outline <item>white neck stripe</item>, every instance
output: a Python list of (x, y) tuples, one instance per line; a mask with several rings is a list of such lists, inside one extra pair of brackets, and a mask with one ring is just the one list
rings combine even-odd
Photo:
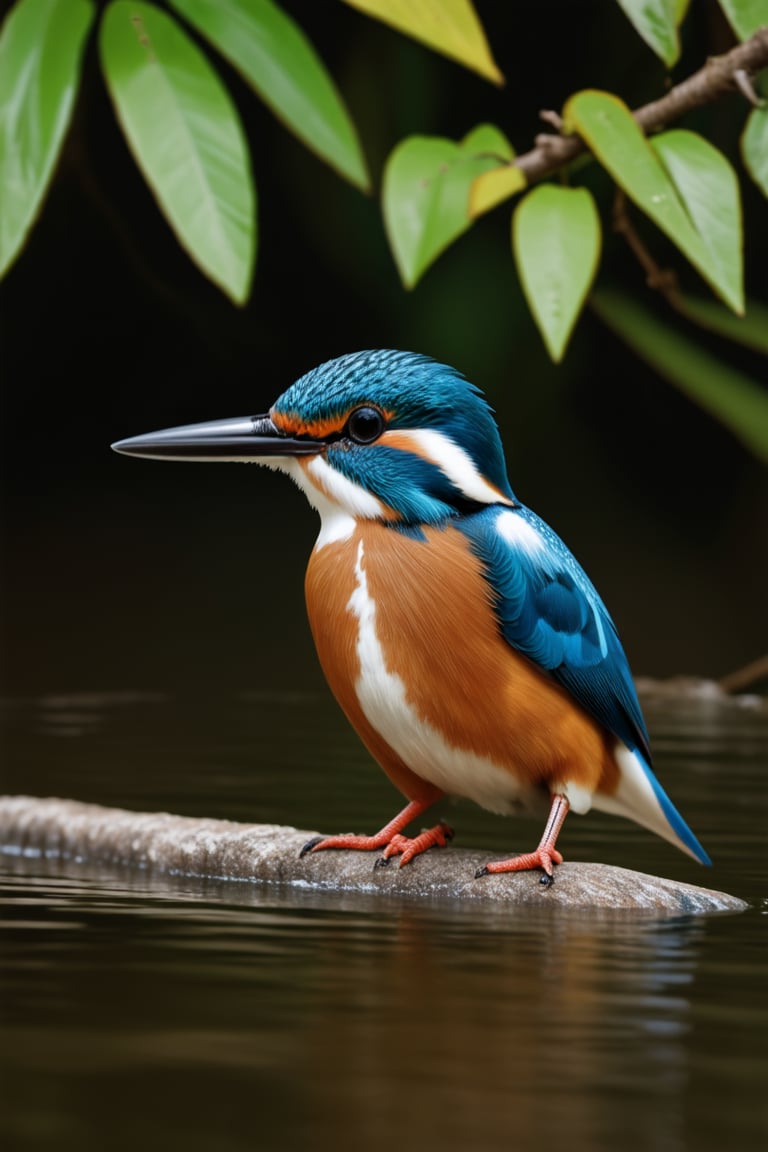
[(467, 499), (487, 504), (502, 503), (511, 505), (512, 501), (487, 481), (477, 469), (469, 454), (451, 438), (443, 433), (430, 429), (413, 429), (403, 430), (397, 429), (397, 436), (412, 441), (416, 452), (429, 460), (442, 471), (447, 478)]

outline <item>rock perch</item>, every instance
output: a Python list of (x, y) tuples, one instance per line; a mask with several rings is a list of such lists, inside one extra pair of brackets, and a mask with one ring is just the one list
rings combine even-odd
[(457, 848), (434, 849), (400, 869), (395, 859), (386, 867), (374, 868), (376, 853), (331, 851), (299, 857), (301, 848), (315, 833), (277, 825), (250, 825), (214, 819), (196, 819), (161, 813), (139, 813), (58, 798), (0, 796), (0, 855), (107, 865), (182, 876), (292, 885), (321, 889), (428, 898), (442, 898), (555, 908), (631, 910), (666, 915), (694, 914), (745, 910), (744, 901), (724, 893), (603, 864), (566, 862), (556, 868), (556, 881), (549, 888), (542, 885), (537, 871), (473, 879), (476, 871), (492, 858), (489, 853)]

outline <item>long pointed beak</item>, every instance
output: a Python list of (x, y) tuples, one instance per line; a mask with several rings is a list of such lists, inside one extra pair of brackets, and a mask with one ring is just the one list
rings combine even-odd
[(140, 457), (171, 460), (218, 461), (252, 461), (260, 458), (289, 457), (319, 454), (326, 445), (321, 441), (305, 438), (292, 438), (281, 433), (268, 415), (211, 421), (162, 430), (118, 441), (110, 446), (118, 453)]

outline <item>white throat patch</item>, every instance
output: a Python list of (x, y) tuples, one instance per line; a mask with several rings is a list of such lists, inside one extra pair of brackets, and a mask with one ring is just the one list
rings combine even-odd
[(385, 517), (384, 505), (373, 495), (331, 467), (320, 455), (312, 457), (305, 465), (292, 458), (284, 458), (279, 465), (300, 487), (313, 507), (319, 512), (321, 519), (321, 529), (314, 548), (319, 549), (332, 542), (348, 539), (352, 535), (357, 519), (379, 519)]

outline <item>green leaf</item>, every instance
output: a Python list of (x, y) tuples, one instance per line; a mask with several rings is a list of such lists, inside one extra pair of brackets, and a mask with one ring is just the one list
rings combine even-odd
[(505, 134), (493, 124), (485, 123), (477, 126), (466, 135), (460, 143), (460, 147), (467, 153), (480, 158), (484, 158), (497, 164), (502, 163), (507, 163), (514, 158), (515, 153)]
[(756, 457), (768, 463), (768, 392), (745, 374), (720, 361), (674, 329), (664, 324), (634, 300), (616, 291), (602, 290), (591, 295), (590, 305), (607, 326), (665, 379), (679, 389), (731, 430)]
[(683, 315), (695, 323), (723, 337), (768, 356), (768, 306), (752, 300), (748, 301), (743, 316), (736, 316), (716, 301), (692, 296), (686, 293), (678, 293), (676, 306)]
[(729, 162), (716, 148), (701, 136), (686, 130), (673, 130), (654, 136), (650, 143), (659, 157), (707, 251), (720, 294), (739, 315), (744, 312), (743, 273), (743, 240), (741, 206), (736, 174)]
[[(694, 208), (695, 194), (691, 193), (690, 204), (684, 204), (658, 153), (646, 139), (628, 108), (618, 97), (605, 92), (586, 90), (575, 95), (565, 104), (564, 117), (568, 129), (577, 131), (600, 162), (630, 198), (682, 252), (721, 298), (737, 313), (743, 309), (743, 295), (741, 289), (741, 258), (738, 252), (739, 273), (737, 278), (732, 267), (736, 257), (721, 250), (723, 236), (718, 234), (716, 255), (712, 250), (709, 238), (701, 235), (692, 216), (695, 209), (701, 219), (703, 215), (700, 204)], [(717, 194), (729, 202), (724, 172), (707, 151), (701, 177), (716, 188)], [(670, 161), (671, 148), (665, 155), (665, 162), (675, 165), (676, 177), (686, 189), (692, 181), (688, 176), (691, 150), (683, 147), (681, 155)], [(740, 223), (730, 234), (740, 245)], [(700, 161), (705, 157), (704, 149), (699, 148), (694, 152)]]
[(374, 0), (345, 0), (350, 6), (386, 23), (407, 35), (426, 44), (430, 48), (457, 61), (497, 84), (504, 84), (504, 78), (493, 58), (481, 23), (470, 0)]
[(748, 39), (760, 28), (768, 25), (768, 0), (719, 0), (720, 6), (727, 18), (737, 37), (743, 41)]
[(184, 248), (209, 278), (240, 305), (248, 296), (255, 256), (255, 195), (244, 134), (229, 94), (198, 48), (168, 15), (153, 5), (132, 0), (115, 0), (106, 10), (101, 27), (100, 46), (103, 71), (118, 117), (130, 147), (163, 212)]
[(0, 207), (0, 276), (4, 275), (19, 254), (35, 219), (52, 176), (71, 117), (78, 85), (83, 47), (94, 16), (91, 0), (20, 0), (7, 16), (0, 37)]
[(469, 192), (473, 179), (482, 172), (506, 163), (512, 156), (512, 149), (502, 132), (490, 125), (483, 125), (473, 130), (458, 144), (446, 138), (415, 136), (406, 138), (390, 154), (384, 172), (382, 195), (384, 217), (389, 241), (405, 287), (413, 287), (429, 266), (445, 248), (470, 227), (469, 208)]
[(526, 298), (551, 357), (556, 362), (560, 361), (597, 270), (601, 245), (600, 221), (592, 195), (587, 189), (544, 184), (534, 189), (520, 203), (513, 214), (512, 233), (513, 251)]
[(752, 178), (767, 198), (768, 196), (768, 106), (753, 109), (748, 118), (741, 139), (741, 149), (744, 165)]
[(618, 0), (619, 4), (642, 38), (662, 61), (669, 67), (677, 62), (680, 52), (680, 47), (677, 27), (679, 23), (676, 0)]
[(300, 140), (353, 184), (367, 190), (371, 184), (353, 123), (330, 74), (303, 31), (290, 16), (270, 0), (171, 0), (172, 5), (240, 72), (246, 81)]

